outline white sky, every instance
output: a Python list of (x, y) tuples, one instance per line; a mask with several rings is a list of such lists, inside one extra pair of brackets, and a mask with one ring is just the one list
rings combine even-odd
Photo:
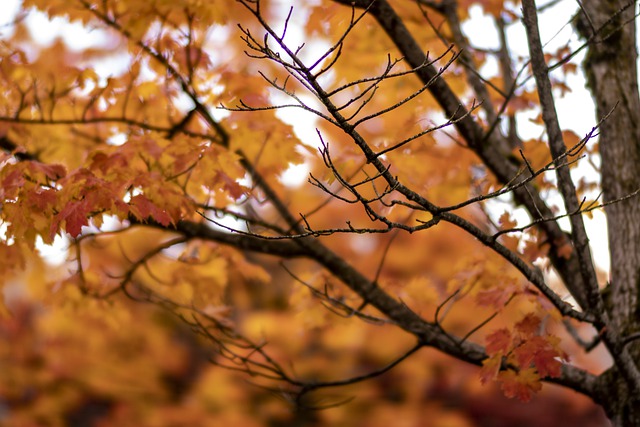
[[(574, 91), (564, 98), (557, 99), (557, 108), (561, 124), (564, 129), (571, 129), (581, 136), (588, 132), (596, 122), (593, 103), (589, 94), (584, 88), (584, 77), (579, 74), (568, 77), (568, 84)], [(71, 25), (60, 19), (50, 22), (43, 14), (31, 14), (27, 20), (29, 27), (38, 31), (33, 31), (33, 36), (40, 42), (45, 43), (51, 40), (53, 36), (59, 36), (73, 48), (82, 49), (100, 42), (101, 36), (99, 31), (88, 32), (78, 24)], [(543, 42), (548, 42), (550, 48), (559, 46), (572, 39), (572, 48), (580, 44), (569, 26), (565, 25), (576, 10), (575, 2), (563, 1), (541, 16), (541, 34)], [(463, 26), (467, 35), (473, 34), (473, 42), (475, 46), (490, 48), (498, 47), (497, 32), (491, 31), (493, 24), (488, 17), (483, 16), (480, 7), (474, 7), (471, 11), (472, 20)], [(594, 219), (586, 222), (587, 228), (592, 241), (592, 248), (595, 260), (601, 268), (608, 270), (609, 264), (609, 256), (607, 248), (606, 225), (604, 214), (600, 212), (594, 212)], [(7, 23), (14, 19), (19, 8), (21, 0), (0, 0), (0, 36), (7, 35), (10, 30)], [(302, 136), (310, 132), (315, 135), (313, 124), (309, 120), (309, 116), (290, 109), (281, 117), (294, 126), (296, 132)], [(508, 42), (515, 53), (524, 57), (528, 56), (526, 40), (523, 28), (519, 25), (512, 25), (508, 31)], [(528, 122), (525, 114), (519, 118), (519, 132), (523, 137), (540, 135), (541, 128)], [(52, 249), (40, 244), (40, 249), (46, 256), (61, 260), (60, 247), (66, 246), (65, 239), (60, 239)], [(306, 167), (298, 167), (287, 172), (287, 179), (292, 183), (306, 181)], [(524, 211), (516, 215), (522, 225), (528, 221)], [(484, 71), (487, 75), (491, 73), (490, 64)], [(289, 35), (294, 39), (297, 35), (290, 30)], [(578, 176), (591, 171), (577, 171)], [(532, 111), (528, 116), (533, 117), (538, 113)]]

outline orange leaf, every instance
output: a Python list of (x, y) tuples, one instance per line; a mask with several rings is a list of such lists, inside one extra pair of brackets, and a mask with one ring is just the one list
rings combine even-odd
[(503, 230), (510, 229), (517, 227), (517, 221), (512, 218), (510, 213), (506, 211), (500, 216), (499, 220), (499, 224)]
[(500, 370), (502, 359), (502, 354), (503, 353), (499, 352), (494, 355), (486, 359), (482, 363), (482, 367), (480, 371), (480, 378), (482, 383), (485, 384), (490, 381), (496, 379)]
[(581, 139), (576, 133), (570, 130), (565, 130), (563, 131), (562, 132), (562, 136), (565, 144), (567, 148), (571, 148), (575, 146), (580, 143)]
[(56, 180), (65, 176), (66, 176), (66, 168), (59, 164), (47, 164), (39, 162), (33, 161), (30, 164), (30, 168), (32, 171), (41, 173), (45, 175), (48, 179)]
[(523, 369), (517, 372), (511, 370), (500, 372), (498, 375), (498, 379), (502, 382), (501, 387), (506, 397), (513, 398), (517, 398), (523, 402), (528, 402), (534, 393), (539, 391), (542, 386), (540, 378), (533, 368)]
[(506, 354), (510, 348), (512, 339), (511, 332), (505, 328), (501, 328), (488, 335), (486, 338), (487, 345), (486, 346), (486, 350), (488, 354), (492, 355), (496, 354), (500, 352)]
[(63, 221), (65, 221), (65, 230), (74, 238), (81, 234), (81, 227), (88, 225), (88, 219), (91, 208), (88, 204), (86, 199), (78, 201), (71, 201), (56, 215), (50, 229), (50, 237), (52, 238), (57, 233), (59, 225)]
[(530, 337), (539, 334), (541, 320), (536, 314), (529, 313), (520, 321), (515, 325), (515, 330), (525, 337)]
[(533, 262), (540, 258), (546, 257), (549, 249), (549, 243), (541, 243), (536, 240), (529, 240), (524, 243), (523, 255), (529, 262)]
[(559, 377), (561, 373), (561, 368), (562, 364), (560, 360), (564, 355), (554, 348), (545, 337), (536, 336), (524, 343), (513, 351), (515, 359), (521, 367), (529, 367), (532, 363), (541, 377)]
[(481, 306), (488, 306), (497, 309), (502, 308), (513, 294), (514, 294), (515, 288), (514, 286), (508, 286), (506, 287), (496, 287), (488, 289), (484, 289), (478, 292), (476, 296), (476, 302)]
[(131, 212), (139, 219), (144, 221), (150, 218), (167, 227), (172, 221), (171, 217), (167, 213), (166, 211), (158, 207), (154, 204), (144, 195), (137, 195), (131, 198)]

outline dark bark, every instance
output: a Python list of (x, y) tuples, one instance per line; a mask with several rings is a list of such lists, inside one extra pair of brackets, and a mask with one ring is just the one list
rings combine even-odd
[[(634, 15), (634, 7), (627, 7), (627, 1), (593, 1), (584, 3), (585, 9), (580, 13), (578, 29), (585, 38), (593, 37), (584, 64), (590, 90), (596, 103), (597, 115), (601, 118), (613, 109), (613, 114), (602, 124), (600, 135), (600, 153), (602, 157), (602, 183), (605, 201), (616, 200), (640, 188), (640, 100), (638, 96)], [(632, 198), (606, 208), (612, 264), (610, 297), (612, 305), (616, 309), (611, 311), (613, 325), (624, 333), (636, 332), (638, 325), (637, 318), (638, 308), (638, 284), (640, 261), (640, 198)]]
[[(638, 95), (636, 34), (635, 23), (635, 1), (617, 0), (584, 1), (575, 26), (582, 37), (590, 41), (584, 65), (589, 88), (595, 101), (598, 117), (603, 117), (613, 109), (612, 115), (601, 125), (599, 145), (602, 162), (602, 184), (605, 201), (614, 201), (635, 191), (640, 187), (640, 99)], [(611, 327), (624, 337), (640, 330), (638, 298), (640, 274), (640, 198), (634, 197), (606, 207), (611, 259), (610, 283), (608, 291), (608, 309), (611, 320)], [(625, 383), (619, 379), (618, 370), (612, 370), (603, 377), (608, 379), (612, 398), (607, 409), (616, 426), (640, 425), (640, 406), (627, 390)], [(637, 363), (640, 352), (636, 344), (630, 344), (630, 349)]]

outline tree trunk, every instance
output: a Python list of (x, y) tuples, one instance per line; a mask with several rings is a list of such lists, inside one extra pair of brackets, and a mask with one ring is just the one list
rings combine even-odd
[[(593, 0), (582, 2), (583, 8), (579, 15), (576, 26), (581, 36), (586, 40), (590, 40), (584, 65), (589, 88), (596, 104), (598, 120), (613, 112), (601, 125), (599, 145), (602, 162), (602, 185), (605, 202), (611, 202), (624, 197), (640, 189), (640, 99), (638, 93), (636, 35), (635, 22), (635, 3), (627, 0)], [(640, 273), (640, 197), (636, 196), (606, 207), (611, 259), (610, 283), (608, 291), (607, 305), (612, 325), (622, 337), (640, 331), (638, 296)], [(611, 401), (607, 410), (616, 426), (640, 426), (640, 405), (634, 403), (617, 375), (613, 371), (604, 376), (610, 380), (607, 387), (611, 392)], [(631, 351), (637, 361), (640, 353), (637, 348)]]

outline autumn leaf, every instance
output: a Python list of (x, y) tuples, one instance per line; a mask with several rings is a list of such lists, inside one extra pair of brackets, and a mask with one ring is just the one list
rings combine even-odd
[(563, 131), (562, 132), (562, 137), (564, 142), (568, 149), (571, 149), (575, 147), (581, 142), (581, 138), (574, 132), (570, 130), (565, 130)]
[(236, 180), (231, 179), (228, 175), (223, 172), (219, 172), (215, 180), (222, 182), (223, 186), (234, 200), (238, 200), (246, 193), (246, 189), (241, 186)]
[(539, 376), (533, 368), (529, 368), (527, 369), (522, 369), (518, 372), (511, 370), (502, 371), (498, 375), (498, 379), (501, 383), (501, 387), (504, 392), (506, 397), (512, 398), (516, 398), (523, 402), (527, 402), (532, 399), (533, 394), (539, 391), (542, 386)]
[(500, 225), (503, 230), (507, 230), (512, 229), (517, 227), (517, 221), (513, 219), (510, 213), (506, 211), (505, 210), (498, 220)]
[(557, 246), (557, 255), (565, 259), (569, 259), (570, 258), (572, 253), (573, 253), (573, 247), (570, 242), (567, 238), (562, 238), (555, 242)]
[(477, 303), (482, 306), (486, 306), (498, 309), (502, 308), (515, 294), (516, 288), (515, 286), (507, 286), (503, 287), (496, 287), (479, 291), (475, 298)]
[(63, 165), (55, 164), (51, 165), (45, 164), (38, 162), (31, 162), (30, 167), (27, 169), (32, 173), (44, 175), (47, 179), (56, 180), (65, 176), (66, 176), (66, 170)]
[(526, 240), (523, 251), (523, 256), (525, 256), (528, 261), (533, 263), (535, 261), (546, 256), (550, 247), (550, 245), (546, 242), (541, 244), (538, 240)]
[(88, 225), (89, 214), (91, 211), (91, 207), (87, 199), (69, 202), (55, 217), (51, 225), (50, 232), (51, 237), (58, 232), (60, 224), (64, 221), (66, 231), (74, 238), (78, 237), (81, 233), (82, 227)]
[(25, 179), (22, 170), (15, 168), (17, 169), (13, 169), (3, 177), (1, 189), (3, 198), (12, 198), (16, 196), (18, 191), (25, 183)]
[[(605, 357), (582, 354), (562, 323), (570, 320), (583, 334), (620, 313), (580, 302), (581, 309), (564, 302), (581, 299), (570, 278), (592, 272), (573, 256), (574, 237), (565, 234), (558, 220), (569, 183), (553, 170), (530, 176), (551, 161), (549, 136), (558, 134), (541, 115), (552, 112), (533, 76), (547, 75), (549, 65), (561, 70), (549, 75), (554, 97), (576, 89), (565, 74), (580, 69), (597, 80), (602, 75), (573, 60), (571, 42), (542, 46), (543, 66), (519, 53), (501, 37), (487, 50), (475, 21), (489, 33), (522, 31), (526, 6), (500, 0), (460, 0), (443, 8), (397, 0), (386, 2), (305, 1), (298, 2), (202, 0), (23, 0), (1, 29), (0, 62), (0, 366), (0, 400), (2, 425), (237, 426), (259, 427), (307, 422), (320, 426), (473, 425), (478, 406), (497, 425), (546, 424), (542, 414), (571, 426), (593, 418), (595, 401), (618, 418), (618, 406), (635, 415), (631, 399), (613, 405), (601, 397), (625, 379), (624, 365), (602, 377)], [(632, 109), (616, 109), (596, 97), (598, 112), (583, 117), (607, 117), (602, 126), (583, 120), (584, 129), (565, 128), (561, 134), (567, 147), (580, 143), (579, 132), (594, 128), (572, 166), (615, 176), (609, 165), (624, 161), (626, 193), (635, 192), (634, 166), (607, 151), (601, 156), (593, 139), (598, 131), (611, 149), (627, 136), (606, 134), (635, 121)], [(611, 195), (610, 181), (582, 173), (575, 193), (586, 200), (603, 191), (613, 200), (630, 194)], [(506, 396), (528, 402), (546, 381), (563, 385), (514, 411), (496, 391), (498, 383)], [(603, 76), (617, 76), (616, 84), (589, 85), (594, 95), (601, 86), (623, 99), (638, 85), (625, 85), (615, 66)], [(562, 17), (562, 3), (539, 13), (541, 25), (554, 27), (549, 17)], [(623, 346), (609, 345), (602, 350), (616, 361)], [(614, 345), (628, 339), (607, 323)], [(585, 47), (594, 58), (605, 45), (593, 43)], [(607, 48), (622, 52), (619, 37), (608, 40)], [(604, 213), (611, 218), (633, 198)], [(591, 8), (604, 0), (591, 0), (583, 8), (597, 18)], [(540, 275), (531, 262), (557, 275)], [(628, 316), (629, 331), (638, 322)]]
[(533, 139), (531, 140), (524, 141), (522, 150), (523, 154), (527, 161), (531, 166), (534, 170), (538, 170), (551, 162), (551, 157), (549, 149), (546, 143), (542, 141)]
[(483, 384), (485, 384), (496, 379), (500, 370), (502, 364), (503, 356), (502, 352), (499, 351), (483, 361), (482, 363), (482, 367), (480, 371), (480, 379)]
[(511, 346), (512, 336), (510, 331), (504, 327), (493, 332), (486, 337), (486, 350), (489, 355), (494, 355), (498, 353), (504, 354), (508, 353)]
[(556, 350), (550, 343), (548, 338), (540, 336), (536, 336), (528, 340), (513, 350), (513, 356), (520, 367), (527, 368), (533, 365), (538, 373), (541, 377), (558, 377), (561, 372), (561, 368), (562, 364), (560, 360), (564, 355)]
[(143, 195), (137, 195), (132, 197), (130, 203), (131, 211), (136, 217), (142, 221), (145, 221), (151, 219), (167, 227), (172, 221), (171, 217), (164, 211), (160, 209), (147, 198)]

